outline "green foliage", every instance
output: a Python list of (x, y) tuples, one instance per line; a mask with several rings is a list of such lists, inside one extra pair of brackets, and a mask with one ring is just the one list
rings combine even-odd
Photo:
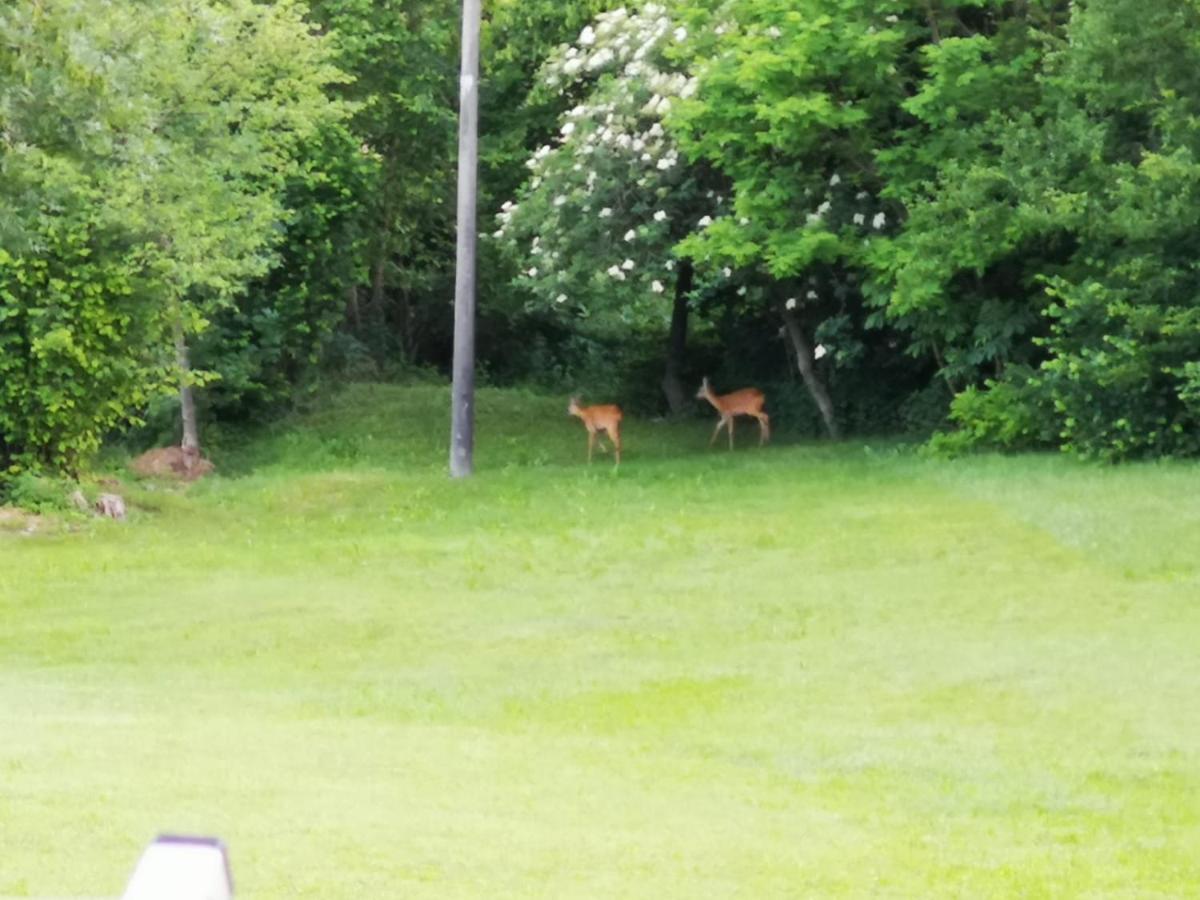
[(353, 78), (340, 92), (357, 105), (350, 126), (375, 166), (365, 191), (357, 195), (368, 277), (350, 304), (350, 324), (356, 336), (380, 359), (398, 355), (417, 359), (425, 342), (433, 342), (446, 333), (449, 321), (445, 299), (453, 285), (459, 8), (436, 0), (314, 0), (311, 15), (328, 30), (338, 66)]
[[(195, 334), (275, 262), (274, 251), (288, 218), (284, 190), (301, 172), (299, 148), (338, 123), (346, 111), (325, 93), (342, 76), (330, 64), (326, 40), (314, 34), (298, 3), (261, 4), (245, 0), (117, 4), (107, 0), (49, 3), (21, 2), (0, 13), (0, 229), (7, 243), (0, 259), (0, 337), (4, 383), (0, 391), (0, 452), (3, 465), (75, 470), (98, 446), (106, 431), (136, 422), (148, 403), (180, 378), (169, 365), (173, 328)], [(308, 309), (283, 326), (293, 332), (323, 328)], [(195, 383), (210, 381), (213, 373), (197, 372)]]
[[(890, 317), (913, 334), (917, 345), (939, 351), (945, 377), (960, 386), (973, 384), (998, 395), (993, 403), (971, 390), (954, 409), (963, 430), (956, 442), (1009, 445), (1042, 439), (1048, 425), (1064, 450), (1107, 458), (1200, 453), (1200, 420), (1190, 399), (1190, 371), (1200, 339), (1195, 266), (1200, 208), (1200, 131), (1197, 127), (1200, 50), (1192, 39), (1200, 14), (1190, 2), (1158, 3), (1151, 9), (1123, 0), (1099, 0), (1047, 21), (1030, 22), (1026, 40), (1014, 42), (1012, 29), (993, 35), (983, 56), (975, 44), (956, 53), (930, 52), (933, 80), (909, 107), (922, 121), (908, 136), (914, 146), (886, 157), (898, 177), (895, 188), (910, 210), (902, 233), (873, 254)], [(1010, 112), (999, 105), (968, 120), (945, 121), (946, 84), (961, 83), (974, 58), (991, 74), (971, 84), (1023, 85), (1026, 111)], [(1066, 37), (1038, 57), (1038, 38)]]
[(361, 276), (366, 239), (360, 208), (373, 183), (376, 161), (361, 151), (358, 140), (345, 126), (330, 127), (298, 149), (304, 165), (289, 178), (282, 201), (290, 212), (273, 267), (265, 276), (252, 282), (233, 302), (218, 309), (194, 349), (196, 366), (221, 376), (205, 393), (209, 411), (223, 420), (254, 417), (287, 407), (298, 387), (312, 386), (334, 332), (344, 319), (347, 292)]
[(930, 440), (929, 449), (936, 454), (951, 455), (978, 449), (1011, 451), (1053, 446), (1055, 437), (1051, 403), (1041, 382), (1029, 369), (1013, 367), (1004, 381), (988, 381), (983, 389), (971, 386), (956, 395), (951, 404), (949, 418), (958, 426), (957, 430), (937, 434)]
[(7, 503), (27, 512), (38, 515), (54, 514), (58, 515), (78, 513), (70, 499), (71, 493), (79, 488), (77, 483), (63, 479), (23, 471), (8, 478), (0, 478), (0, 502)]
[(161, 346), (167, 323), (164, 310), (122, 255), (122, 245), (113, 246), (106, 238), (91, 205), (101, 201), (94, 193), (81, 190), (70, 210), (46, 210), (29, 236), (39, 250), (14, 256), (0, 248), (0, 473), (32, 468), (74, 472), (99, 447), (107, 432), (136, 423), (149, 400), (172, 383), (174, 370)]
[[(686, 38), (686, 29), (674, 22), (660, 4), (649, 4), (633, 15), (621, 8), (598, 16), (572, 43), (559, 48), (538, 72), (540, 87), (548, 93), (562, 92), (579, 102), (561, 117), (558, 138), (539, 147), (526, 162), (531, 174), (515, 203), (504, 201), (497, 218), (501, 226), (492, 237), (503, 241), (519, 260), (518, 283), (534, 297), (540, 308), (574, 318), (581, 329), (626, 334), (638, 329), (663, 329), (670, 318), (675, 282), (681, 271), (673, 254), (674, 245), (691, 232), (708, 226), (724, 199), (716, 194), (704, 171), (688, 165), (662, 123), (673, 104), (693, 94), (696, 85), (675, 58), (674, 46)], [(707, 272), (713, 280), (731, 273)]]

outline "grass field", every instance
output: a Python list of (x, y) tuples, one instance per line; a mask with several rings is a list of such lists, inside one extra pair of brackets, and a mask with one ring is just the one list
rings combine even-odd
[(240, 898), (711, 897), (1194, 897), (1200, 878), (1200, 472), (1188, 464), (1101, 468), (1050, 457), (925, 461), (892, 445), (778, 443), (759, 451), (754, 427), (741, 427), (738, 452), (707, 451), (708, 423), (629, 422), (623, 467), (584, 466), (584, 432), (559, 399), (502, 391), (481, 394), (478, 478), (453, 484), (445, 477), (446, 389), (365, 387), (220, 456), (222, 475), (182, 493), (139, 488), (132, 521), (31, 538), (0, 531), (0, 896), (118, 896), (142, 846), (160, 830), (221, 835), (229, 844)]

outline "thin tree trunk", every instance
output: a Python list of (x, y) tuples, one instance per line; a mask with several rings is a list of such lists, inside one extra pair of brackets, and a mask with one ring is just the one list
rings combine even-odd
[(789, 309), (784, 306), (783, 315), (786, 330), (794, 349), (798, 368), (806, 387), (817, 406), (830, 437), (835, 440), (840, 439), (840, 430), (834, 414), (833, 406), (826, 388), (815, 371), (813, 351), (793, 310)]
[(357, 334), (361, 334), (362, 330), (362, 318), (359, 300), (359, 289), (357, 284), (350, 284), (347, 289), (347, 308), (348, 316)]
[(176, 318), (174, 329), (174, 338), (177, 364), (180, 377), (180, 393), (182, 428), (182, 448), (187, 456), (199, 456), (200, 447), (194, 393), (190, 380), (190, 359), (181, 316)]
[(925, 5), (927, 20), (931, 30), (931, 36), (934, 44), (939, 44), (941, 40), (941, 36), (936, 14), (932, 6), (931, 0), (926, 0)]
[(682, 373), (685, 359), (689, 308), (688, 301), (693, 285), (693, 268), (690, 260), (680, 260), (675, 287), (674, 302), (668, 342), (666, 365), (662, 386), (672, 416), (681, 416), (687, 405), (687, 394), (682, 381)]
[(372, 319), (373, 323), (384, 320), (383, 312), (387, 258), (386, 248), (380, 247), (380, 254), (373, 267), (370, 299)]

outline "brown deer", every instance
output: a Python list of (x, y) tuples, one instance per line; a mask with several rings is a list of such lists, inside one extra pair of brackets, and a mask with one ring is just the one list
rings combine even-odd
[[(616, 464), (620, 464), (621, 450), (620, 425), (623, 415), (619, 406), (611, 404), (587, 406), (579, 406), (579, 397), (571, 397), (567, 410), (568, 414), (579, 417), (588, 430), (588, 464), (592, 462), (593, 451), (600, 431), (606, 431), (614, 445)], [(605, 449), (601, 441), (601, 451)]]
[(697, 399), (705, 399), (719, 412), (720, 418), (710, 441), (710, 447), (714, 443), (722, 427), (728, 427), (730, 451), (734, 444), (734, 417), (738, 415), (752, 416), (758, 420), (760, 427), (760, 446), (770, 440), (769, 416), (762, 409), (765, 399), (764, 394), (756, 388), (745, 388), (723, 395), (717, 395), (712, 389), (706, 376), (697, 394)]

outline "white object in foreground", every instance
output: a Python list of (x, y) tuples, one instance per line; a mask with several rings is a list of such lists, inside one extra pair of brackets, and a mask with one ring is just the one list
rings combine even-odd
[(121, 900), (230, 900), (233, 896), (232, 878), (224, 845), (216, 838), (186, 837), (163, 835), (150, 844), (143, 853)]

